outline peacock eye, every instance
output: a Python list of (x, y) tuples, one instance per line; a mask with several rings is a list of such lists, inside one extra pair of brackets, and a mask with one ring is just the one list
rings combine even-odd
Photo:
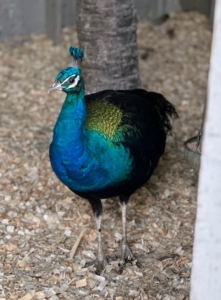
[(73, 83), (75, 79), (74, 78), (71, 78), (67, 81), (70, 81), (68, 82), (72, 84)]

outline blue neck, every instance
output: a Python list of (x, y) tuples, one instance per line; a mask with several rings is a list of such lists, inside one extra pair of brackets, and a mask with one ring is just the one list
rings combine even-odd
[(59, 116), (54, 130), (54, 137), (57, 144), (63, 148), (68, 148), (74, 151), (76, 155), (81, 155), (84, 150), (83, 135), (84, 129), (84, 125), (86, 118), (86, 106), (84, 98), (84, 88), (77, 94), (73, 94), (71, 93), (67, 94), (66, 98)]
[(129, 149), (121, 145), (116, 146), (110, 142), (110, 140), (102, 137), (99, 132), (85, 129), (86, 113), (86, 105), (84, 97), (84, 88), (78, 94), (68, 94), (66, 98), (54, 129), (54, 134), (50, 149), (50, 158), (53, 170), (61, 181), (71, 189), (77, 191), (89, 191), (102, 189), (106, 187), (114, 185), (125, 180), (131, 170), (133, 161)]
[(65, 121), (72, 120), (70, 121), (77, 120), (82, 120), (82, 122), (84, 122), (86, 118), (86, 107), (84, 99), (84, 89), (81, 89), (79, 93), (68, 93), (67, 95), (58, 119), (65, 120)]

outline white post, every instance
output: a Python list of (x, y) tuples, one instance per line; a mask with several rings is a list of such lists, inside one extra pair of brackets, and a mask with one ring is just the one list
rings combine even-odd
[(214, 24), (214, 29), (208, 89), (208, 99), (206, 117), (204, 127), (204, 135), (201, 164), (198, 197), (198, 203), (196, 224), (193, 257), (193, 265), (191, 281), (191, 287), (190, 300), (221, 300), (221, 0), (216, 0)]

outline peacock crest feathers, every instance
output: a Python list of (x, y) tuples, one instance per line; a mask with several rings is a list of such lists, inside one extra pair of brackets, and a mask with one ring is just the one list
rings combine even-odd
[(80, 68), (80, 64), (83, 58), (84, 54), (82, 50), (82, 49), (71, 46), (69, 49), (69, 51), (72, 57), (73, 61), (73, 65), (77, 67), (78, 68)]

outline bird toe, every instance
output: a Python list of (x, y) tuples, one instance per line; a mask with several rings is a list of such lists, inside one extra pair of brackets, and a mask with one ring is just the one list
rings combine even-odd
[(124, 262), (127, 261), (131, 261), (135, 260), (135, 257), (128, 244), (126, 243), (128, 242), (121, 242), (121, 244), (119, 246), (117, 254), (118, 259), (119, 259)]
[(95, 273), (99, 275), (105, 268), (107, 264), (108, 263), (106, 258), (105, 258), (101, 261), (100, 261), (97, 259), (94, 260), (94, 261), (86, 263), (86, 267), (94, 266), (92, 267), (95, 269)]
[(117, 252), (115, 257), (120, 260), (120, 262), (123, 266), (126, 262), (130, 262), (136, 265), (140, 268), (142, 266), (139, 262), (134, 255), (132, 251), (127, 243), (128, 242), (121, 242), (121, 244), (120, 244)]

